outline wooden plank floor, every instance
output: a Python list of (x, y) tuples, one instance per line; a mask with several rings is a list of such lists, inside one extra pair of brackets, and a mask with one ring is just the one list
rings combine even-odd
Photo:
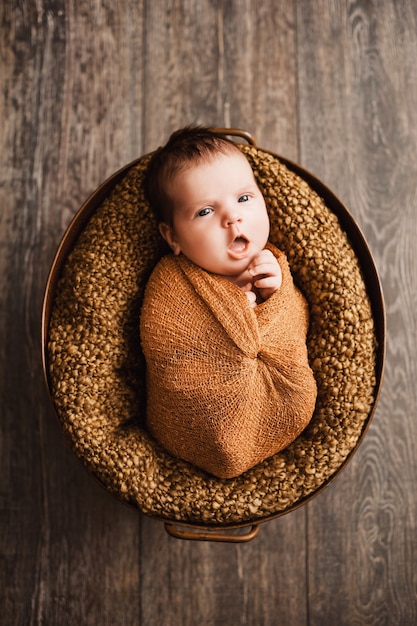
[[(1, 435), (0, 446), (0, 616), (5, 626), (26, 625), (264, 626), (413, 625), (417, 624), (417, 390), (417, 266), (414, 254), (417, 238), (417, 6), (415, 0), (125, 0), (53, 0), (3, 0), (0, 7), (0, 334)], [(192, 122), (247, 128), (261, 145), (300, 163), (325, 182), (348, 206), (367, 237), (381, 275), (386, 301), (388, 335), (385, 383), (376, 415), (365, 440), (346, 469), (329, 488), (305, 507), (262, 526), (259, 538), (247, 545), (183, 542), (168, 537), (162, 525), (118, 503), (90, 478), (68, 448), (53, 415), (42, 381), (39, 338), (41, 304), (47, 273), (63, 230), (85, 198), (109, 175), (134, 158), (159, 146), (173, 129)]]

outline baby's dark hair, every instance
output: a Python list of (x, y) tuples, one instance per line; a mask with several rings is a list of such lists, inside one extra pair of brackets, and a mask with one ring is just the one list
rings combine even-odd
[(192, 164), (208, 160), (219, 153), (226, 154), (236, 150), (241, 155), (239, 148), (225, 136), (207, 127), (199, 126), (188, 126), (173, 133), (166, 144), (155, 152), (151, 159), (145, 176), (144, 187), (145, 196), (154, 211), (159, 223), (164, 222), (172, 226), (172, 204), (166, 190), (167, 184), (180, 172), (186, 169)]

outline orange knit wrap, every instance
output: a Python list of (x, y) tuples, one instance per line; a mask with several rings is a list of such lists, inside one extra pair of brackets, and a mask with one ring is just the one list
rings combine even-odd
[(316, 385), (308, 360), (306, 341), (308, 326), (308, 307), (304, 297), (294, 284), (285, 255), (268, 243), (280, 265), (283, 278), (281, 288), (267, 300), (252, 309), (243, 290), (221, 277), (206, 272), (181, 255), (164, 257), (156, 267), (148, 282), (141, 314), (141, 339), (147, 365), (147, 423), (152, 434), (173, 455), (181, 458), (220, 478), (235, 477), (289, 445), (309, 423), (315, 407)]

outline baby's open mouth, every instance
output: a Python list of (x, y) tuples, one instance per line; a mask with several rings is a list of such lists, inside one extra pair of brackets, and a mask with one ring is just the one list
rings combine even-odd
[(228, 250), (237, 253), (243, 252), (245, 251), (247, 247), (249, 242), (246, 238), (242, 236), (237, 236), (230, 245)]

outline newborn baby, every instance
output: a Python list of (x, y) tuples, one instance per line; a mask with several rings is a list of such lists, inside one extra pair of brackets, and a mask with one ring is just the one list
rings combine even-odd
[(234, 143), (206, 128), (186, 128), (173, 134), (167, 144), (155, 153), (150, 164), (145, 186), (145, 193), (157, 217), (161, 234), (174, 252), (160, 261), (147, 284), (141, 316), (141, 339), (147, 365), (147, 421), (150, 431), (169, 452), (220, 478), (230, 478), (238, 475), (287, 446), (301, 433), (311, 419), (315, 407), (316, 385), (308, 361), (306, 342), (308, 311), (306, 300), (294, 285), (285, 255), (269, 243), (269, 219), (265, 203), (247, 159)]

